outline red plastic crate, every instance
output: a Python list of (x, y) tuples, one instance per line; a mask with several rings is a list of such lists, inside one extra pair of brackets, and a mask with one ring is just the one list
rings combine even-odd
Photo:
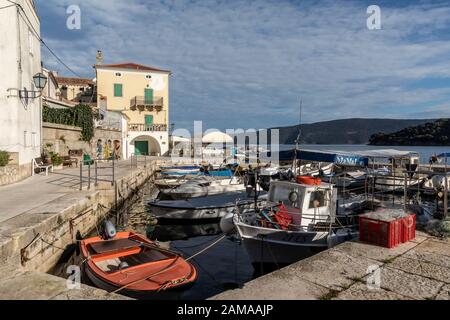
[(402, 243), (405, 243), (415, 239), (416, 233), (416, 216), (415, 214), (411, 214), (401, 220), (402, 226)]
[(382, 210), (375, 212), (362, 215), (359, 216), (359, 231), (360, 241), (389, 248), (393, 248), (399, 245), (399, 244), (407, 242), (415, 238), (416, 216), (405, 213), (403, 210)]

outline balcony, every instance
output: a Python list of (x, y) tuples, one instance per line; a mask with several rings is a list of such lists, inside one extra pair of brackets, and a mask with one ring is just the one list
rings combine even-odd
[(144, 124), (129, 124), (128, 127), (128, 131), (141, 131), (156, 132), (167, 131), (168, 128), (166, 124), (150, 124), (152, 125)]
[(148, 98), (141, 96), (136, 96), (130, 100), (130, 109), (134, 111), (136, 110), (145, 111), (158, 111), (156, 112), (162, 111), (163, 107), (163, 99), (162, 97), (158, 97)]

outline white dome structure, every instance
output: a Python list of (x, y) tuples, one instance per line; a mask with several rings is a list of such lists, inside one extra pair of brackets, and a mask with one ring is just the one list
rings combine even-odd
[(203, 144), (212, 144), (229, 143), (233, 143), (234, 139), (229, 135), (219, 131), (215, 131), (207, 134), (203, 136), (202, 141)]

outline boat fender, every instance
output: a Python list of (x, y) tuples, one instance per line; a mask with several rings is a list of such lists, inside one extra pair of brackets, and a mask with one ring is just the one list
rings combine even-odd
[(331, 232), (327, 237), (327, 242), (328, 248), (331, 248), (337, 245), (338, 243), (338, 236), (333, 232)]
[(235, 225), (233, 221), (234, 213), (230, 212), (231, 213), (227, 213), (220, 221), (220, 227), (223, 233), (230, 235), (235, 233)]
[(105, 240), (109, 240), (115, 238), (116, 234), (117, 234), (116, 229), (114, 223), (109, 220), (107, 220), (106, 222), (105, 220), (102, 237)]
[(119, 270), (121, 270), (125, 269), (129, 267), (129, 264), (127, 262), (123, 261), (119, 264)]

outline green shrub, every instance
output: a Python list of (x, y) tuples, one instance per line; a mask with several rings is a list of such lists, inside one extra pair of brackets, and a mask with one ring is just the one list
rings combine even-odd
[(11, 160), (9, 156), (9, 153), (5, 151), (0, 151), (0, 167), (6, 166), (9, 162)]
[(62, 158), (56, 153), (52, 153), (51, 156), (52, 164), (55, 166), (60, 166), (63, 162)]

